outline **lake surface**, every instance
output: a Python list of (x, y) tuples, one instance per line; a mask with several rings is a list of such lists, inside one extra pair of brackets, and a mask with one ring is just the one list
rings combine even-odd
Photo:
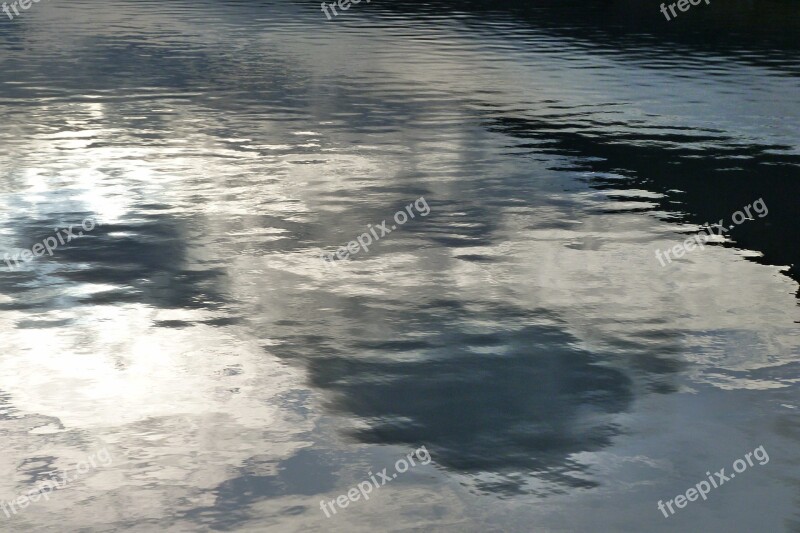
[[(317, 2), (47, 0), (9, 20), (0, 12), (0, 287), (0, 439), (0, 531), (176, 531), (714, 532), (800, 531), (800, 322), (798, 193), (800, 189), (800, 3), (789, 1), (703, 3), (667, 22), (654, 2), (362, 2), (328, 20)], [(761, 446), (769, 456), (666, 518), (656, 504), (672, 499)], [(322, 507), (423, 446), (430, 456), (328, 517)], [(701, 246), (679, 247), (706, 223), (730, 228)], [(389, 231), (355, 253), (340, 250), (385, 220)], [(39, 492), (60, 471), (68, 480)], [(656, 256), (679, 245), (667, 262)], [(399, 225), (397, 211), (415, 215)]]

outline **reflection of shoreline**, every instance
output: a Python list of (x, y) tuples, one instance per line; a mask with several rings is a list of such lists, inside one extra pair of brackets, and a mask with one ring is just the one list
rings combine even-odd
[[(686, 141), (677, 145), (671, 140), (677, 126), (661, 125), (658, 133), (649, 132), (644, 124), (630, 126), (640, 129), (635, 135), (629, 132), (619, 132), (611, 128), (586, 130), (581, 122), (573, 125), (576, 131), (552, 132), (547, 120), (502, 116), (491, 119), (491, 127), (497, 131), (521, 140), (535, 139), (548, 142), (553, 153), (573, 154), (576, 158), (576, 169), (591, 175), (589, 186), (610, 196), (616, 191), (629, 192), (645, 191), (651, 195), (641, 209), (654, 215), (658, 213), (670, 221), (696, 224), (715, 219), (722, 213), (733, 213), (754, 198), (758, 198), (771, 209), (767, 224), (739, 224), (728, 233), (738, 247), (760, 252), (763, 256), (752, 259), (760, 263), (786, 268), (785, 274), (800, 282), (800, 248), (785, 243), (800, 242), (800, 226), (796, 221), (796, 198), (800, 193), (800, 180), (795, 180), (791, 169), (800, 166), (800, 156), (778, 152), (775, 147), (756, 145), (744, 147), (749, 156), (736, 161), (741, 170), (735, 174), (725, 167), (732, 150), (743, 150), (734, 138), (716, 135), (707, 139), (702, 131), (686, 135)], [(703, 158), (698, 158), (692, 145), (694, 141), (706, 143)], [(637, 135), (649, 143), (645, 150), (635, 142)], [(759, 175), (765, 182), (749, 179), (750, 175)], [(712, 194), (718, 190), (725, 190), (726, 194)]]

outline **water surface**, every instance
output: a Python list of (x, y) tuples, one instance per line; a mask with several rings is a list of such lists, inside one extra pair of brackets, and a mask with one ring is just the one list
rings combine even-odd
[[(105, 448), (114, 461), (93, 467), (60, 490), (0, 521), (2, 531), (800, 531), (798, 273), (798, 5), (789, 1), (705, 3), (666, 23), (654, 2), (362, 2), (328, 22), (317, 2), (49, 1), (0, 23), (0, 254), (15, 254), (90, 216), (99, 224), (85, 235), (12, 270), (0, 262), (0, 426), (5, 452), (0, 462), (0, 501), (9, 501)], [(771, 458), (665, 520), (655, 504), (674, 497), (762, 444)], [(318, 502), (332, 499), (421, 446), (433, 457), (328, 519)], [(655, 255), (760, 198), (769, 212), (734, 227), (727, 236), (662, 267)], [(332, 265), (320, 260), (422, 196), (430, 208), (362, 252)]]

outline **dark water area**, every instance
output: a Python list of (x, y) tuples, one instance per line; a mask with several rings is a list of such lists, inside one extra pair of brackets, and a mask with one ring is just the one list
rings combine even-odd
[[(799, 269), (800, 111), (800, 3), (793, 0), (700, 2), (667, 21), (657, 1), (363, 1), (327, 19), (319, 2), (239, 1), (102, 2), (46, 0), (0, 17), (0, 321), (4, 349), (0, 359), (0, 531), (399, 531), (518, 532), (800, 531)], [(724, 466), (728, 481), (697, 494)]]

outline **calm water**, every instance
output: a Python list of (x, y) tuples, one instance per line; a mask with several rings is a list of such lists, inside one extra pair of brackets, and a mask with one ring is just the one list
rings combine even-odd
[[(71, 480), (38, 501), (0, 514), (0, 531), (176, 531), (714, 532), (800, 531), (800, 324), (797, 202), (800, 189), (799, 3), (792, 1), (703, 3), (667, 23), (655, 3), (609, 2), (361, 2), (328, 22), (317, 2), (117, 1), (47, 0), (0, 24), (0, 254), (16, 254), (91, 216), (96, 228), (12, 270), (0, 262), (0, 439), (0, 504), (37, 490), (55, 471), (70, 471)], [(656, 502), (670, 500), (761, 445), (770, 457), (665, 519)], [(422, 445), (432, 457), (329, 518), (319, 508)], [(663, 267), (655, 255), (761, 198), (768, 211)], [(422, 196), (431, 210), (334, 266), (320, 260)]]

